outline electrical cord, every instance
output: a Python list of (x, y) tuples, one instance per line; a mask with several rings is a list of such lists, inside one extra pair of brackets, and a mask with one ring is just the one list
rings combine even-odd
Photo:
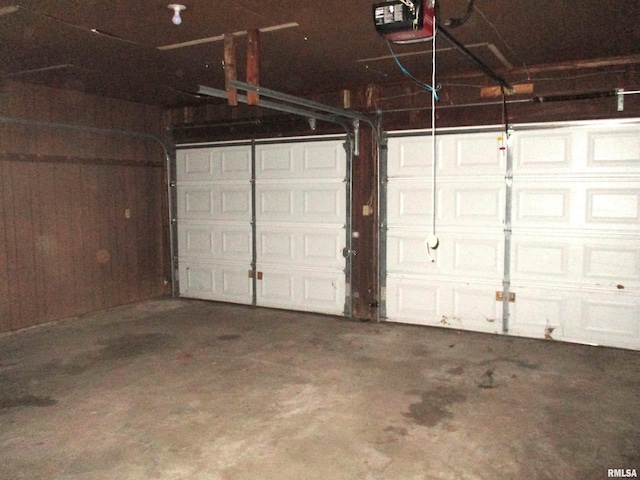
[(451, 18), (443, 23), (444, 25), (449, 27), (454, 28), (458, 27), (464, 24), (470, 17), (472, 13), (475, 0), (468, 0), (468, 5), (467, 9), (465, 13), (462, 17), (456, 18)]
[(410, 79), (419, 86), (433, 93), (436, 101), (439, 100), (437, 93), (441, 86), (439, 85), (433, 86), (421, 81), (412, 75), (402, 64), (393, 49), (389, 40), (387, 40), (387, 44), (390, 52), (393, 58), (400, 69), (405, 76)]
[(415, 6), (413, 2), (409, 0), (400, 0), (401, 4), (402, 3), (406, 6), (412, 11), (415, 11)]

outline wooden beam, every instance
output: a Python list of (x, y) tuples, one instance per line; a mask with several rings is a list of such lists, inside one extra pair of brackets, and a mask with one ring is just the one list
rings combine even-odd
[[(640, 54), (634, 54), (634, 55), (611, 57), (591, 59), (559, 63), (525, 67), (515, 70), (517, 72), (544, 73), (556, 71), (576, 70), (594, 68), (599, 68), (619, 66), (640, 64)], [(509, 73), (513, 73), (511, 70)]]
[[(260, 61), (259, 54), (259, 31), (256, 29), (248, 31), (247, 46), (247, 83), (255, 86), (259, 86)], [(259, 95), (257, 92), (249, 91), (247, 93), (247, 105), (259, 105)]]
[[(534, 89), (533, 83), (528, 83), (524, 84), (518, 84), (514, 85), (512, 90), (504, 89), (505, 95), (526, 94), (532, 94)], [(487, 87), (481, 88), (481, 98), (494, 97), (498, 97), (502, 96), (503, 88), (500, 86), (495, 86), (491, 87)]]
[(238, 106), (238, 96), (237, 89), (230, 86), (230, 80), (237, 80), (237, 61), (234, 37), (232, 34), (224, 34), (224, 60), (225, 82), (225, 87), (228, 97), (228, 106)]

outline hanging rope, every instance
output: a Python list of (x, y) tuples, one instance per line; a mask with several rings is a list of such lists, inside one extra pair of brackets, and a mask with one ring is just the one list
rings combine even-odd
[[(436, 235), (437, 198), (437, 186), (436, 182), (437, 166), (436, 131), (436, 103), (438, 99), (435, 89), (432, 89), (431, 108), (431, 129), (432, 151), (432, 205), (431, 232), (426, 242), (428, 255), (433, 263), (435, 260), (431, 254), (431, 249), (437, 249), (439, 241)], [(432, 48), (432, 77), (431, 82), (434, 87), (436, 84), (436, 21), (434, 12), (433, 25)]]

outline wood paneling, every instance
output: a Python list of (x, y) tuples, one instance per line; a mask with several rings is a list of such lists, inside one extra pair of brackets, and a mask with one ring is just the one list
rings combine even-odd
[[(170, 291), (166, 281), (170, 276), (167, 237), (166, 190), (163, 151), (157, 143), (144, 138), (67, 129), (59, 126), (17, 125), (0, 122), (0, 325), (0, 331), (14, 330), (164, 294)], [(160, 109), (71, 92), (9, 82), (0, 90), (0, 116), (58, 124), (71, 124), (161, 135), (163, 119)]]

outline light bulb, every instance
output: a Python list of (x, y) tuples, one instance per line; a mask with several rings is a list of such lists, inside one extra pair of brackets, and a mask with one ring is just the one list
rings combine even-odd
[(170, 4), (166, 7), (174, 11), (174, 14), (172, 18), (172, 23), (176, 25), (180, 25), (182, 22), (181, 15), (180, 17), (180, 12), (186, 9), (186, 6), (179, 4)]

